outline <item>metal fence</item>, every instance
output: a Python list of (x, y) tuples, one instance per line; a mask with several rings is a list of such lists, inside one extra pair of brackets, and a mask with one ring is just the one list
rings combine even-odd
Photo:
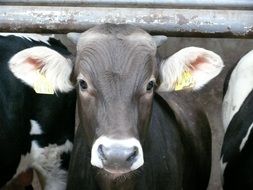
[(83, 31), (95, 25), (107, 22), (114, 23), (129, 23), (139, 26), (153, 34), (163, 34), (171, 36), (186, 36), (209, 37), (240, 37), (253, 38), (253, 0), (96, 0), (23, 0), (0, 0), (0, 32), (25, 32), (48, 33), (65, 33), (71, 31)]

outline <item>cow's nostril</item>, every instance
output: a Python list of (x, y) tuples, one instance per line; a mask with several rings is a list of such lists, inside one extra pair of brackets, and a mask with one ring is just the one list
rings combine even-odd
[(138, 149), (135, 145), (135, 147), (133, 147), (133, 150), (129, 157), (126, 159), (126, 161), (131, 162), (133, 162), (137, 156), (138, 154)]
[(98, 153), (100, 157), (102, 160), (106, 160), (106, 157), (104, 153), (104, 146), (103, 145), (99, 145), (98, 148)]

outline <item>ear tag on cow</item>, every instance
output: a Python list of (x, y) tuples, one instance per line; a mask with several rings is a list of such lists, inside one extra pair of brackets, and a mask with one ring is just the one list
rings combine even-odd
[(195, 82), (191, 72), (189, 71), (184, 71), (181, 76), (180, 76), (176, 82), (175, 88), (175, 92), (176, 91), (189, 88), (193, 88), (195, 84)]
[(37, 78), (35, 82), (34, 83), (34, 89), (36, 93), (41, 94), (54, 94), (54, 90), (53, 86), (47, 78), (42, 74), (38, 71), (37, 72)]

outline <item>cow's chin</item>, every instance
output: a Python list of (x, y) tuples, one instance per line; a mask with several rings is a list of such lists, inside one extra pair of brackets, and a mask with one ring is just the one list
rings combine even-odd
[(102, 170), (104, 171), (105, 175), (113, 180), (124, 178), (125, 179), (129, 178), (131, 176), (133, 175), (131, 174), (135, 172), (129, 169), (115, 169), (104, 167)]
[(130, 172), (132, 171), (130, 170), (123, 170), (125, 169), (119, 170), (107, 168), (104, 168), (104, 170), (112, 175), (118, 175), (118, 176), (126, 174)]

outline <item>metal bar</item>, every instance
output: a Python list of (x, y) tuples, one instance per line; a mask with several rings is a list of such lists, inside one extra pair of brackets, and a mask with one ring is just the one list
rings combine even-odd
[(253, 12), (248, 10), (216, 10), (166, 9), (132, 8), (113, 8), (109, 7), (105, 8), (97, 7), (58, 7), (36, 6), (0, 6), (0, 32), (25, 32), (48, 33), (65, 33), (71, 31), (84, 31), (95, 25), (107, 22), (114, 23), (128, 23), (136, 25), (144, 29), (153, 34), (163, 34), (171, 36), (225, 37), (244, 37), (253, 38)]
[(253, 10), (253, 0), (0, 0), (0, 5), (14, 5), (39, 6), (43, 5), (54, 6), (81, 6), (104, 7), (136, 7), (157, 8), (180, 8), (203, 9), (242, 9)]

